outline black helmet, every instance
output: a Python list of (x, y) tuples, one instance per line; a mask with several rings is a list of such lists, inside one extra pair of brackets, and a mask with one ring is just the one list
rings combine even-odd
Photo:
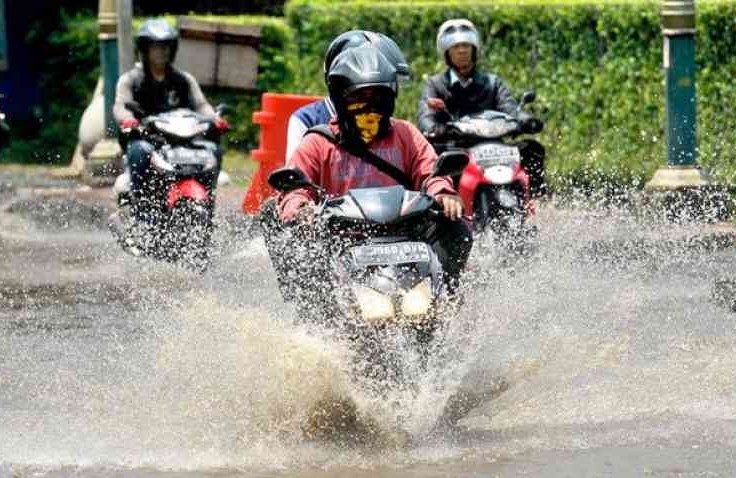
[(170, 61), (173, 62), (177, 52), (179, 36), (177, 30), (173, 27), (164, 19), (148, 19), (141, 26), (136, 36), (136, 48), (140, 55), (143, 62), (147, 62), (146, 54), (151, 43), (166, 43), (170, 46), (171, 57)]
[(373, 35), (379, 37), (370, 44), (378, 49), (395, 68), (397, 72), (397, 76), (399, 80), (409, 80), (411, 76), (411, 73), (409, 65), (402, 51), (393, 39), (386, 35), (379, 32), (377, 33), (369, 32)]
[(390, 126), (390, 118), (393, 113), (398, 89), (396, 68), (390, 62), (378, 49), (368, 46), (348, 49), (336, 57), (332, 63), (327, 76), (327, 84), (330, 97), (335, 106), (339, 125), (346, 141), (356, 140), (358, 132), (347, 106), (347, 98), (355, 94), (360, 90), (370, 88), (376, 93), (371, 101), (371, 108), (382, 115), (379, 136), (385, 135)]
[(327, 77), (331, 66), (335, 59), (343, 52), (348, 49), (364, 46), (371, 46), (377, 48), (395, 68), (399, 79), (408, 79), (410, 76), (410, 69), (407, 61), (400, 49), (393, 39), (382, 33), (362, 30), (352, 30), (341, 34), (332, 41), (328, 47), (325, 56), (323, 67), (326, 84), (328, 81)]

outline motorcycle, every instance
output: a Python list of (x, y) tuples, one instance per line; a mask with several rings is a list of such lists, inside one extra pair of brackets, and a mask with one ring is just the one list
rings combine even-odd
[[(112, 188), (117, 198), (118, 209), (109, 219), (110, 230), (124, 250), (136, 256), (147, 256), (174, 262), (181, 261), (202, 272), (208, 267), (214, 216), (216, 180), (220, 166), (217, 154), (217, 146), (221, 134), (214, 126), (214, 119), (186, 109), (178, 109), (145, 117), (138, 126), (120, 132), (124, 142), (142, 138), (155, 146), (150, 158), (150, 177), (146, 180), (145, 197), (131, 198), (129, 173), (120, 174)], [(125, 106), (138, 114), (140, 110), (136, 104), (130, 103)], [(227, 110), (227, 106), (221, 104), (217, 109), (218, 116)], [(136, 215), (131, 211), (138, 207)]]
[[(283, 192), (306, 188), (316, 191), (320, 200), (314, 224), (305, 227), (311, 236), (307, 240), (289, 241), (288, 248), (301, 244), (319, 244), (322, 254), (311, 257), (303, 272), (295, 265), (296, 275), (302, 277), (301, 284), (295, 284), (294, 300), (301, 320), (316, 322), (344, 333), (357, 348), (369, 370), (363, 370), (364, 376), (385, 377), (396, 374), (388, 364), (391, 360), (381, 342), (382, 334), (392, 334), (399, 330), (410, 335), (417, 345), (426, 346), (454, 304), (445, 284), (442, 266), (431, 244), (437, 229), (437, 219), (443, 216), (436, 201), (424, 192), (410, 191), (401, 186), (354, 189), (339, 197), (329, 197), (322, 188), (310, 182), (300, 170), (284, 168), (271, 173), (268, 180), (273, 189)], [(467, 154), (460, 152), (449, 152), (442, 155), (435, 168), (433, 176), (446, 176), (460, 173), (468, 162)], [(278, 251), (269, 246), (273, 261)]]
[[(502, 112), (487, 110), (482, 112), (453, 119), (447, 123), (449, 142), (439, 143), (430, 134), (428, 138), (439, 151), (457, 148), (465, 149), (470, 155), (470, 162), (459, 178), (455, 178), (459, 193), (464, 202), (466, 215), (473, 217), (474, 231), (479, 235), (491, 230), (499, 237), (508, 238), (534, 232), (533, 228), (527, 227), (526, 220), (535, 213), (535, 205), (530, 195), (529, 175), (521, 163), (521, 154), (517, 145), (507, 143), (508, 139), (527, 133), (517, 118)], [(532, 92), (525, 92), (518, 108), (534, 101), (536, 95)]]

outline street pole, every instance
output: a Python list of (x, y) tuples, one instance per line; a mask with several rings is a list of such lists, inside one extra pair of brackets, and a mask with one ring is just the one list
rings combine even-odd
[(117, 126), (113, 116), (113, 107), (118, 76), (118, 49), (117, 38), (118, 16), (116, 0), (99, 0), (98, 17), (101, 67), (103, 78), (104, 116), (104, 138), (95, 145), (84, 165), (85, 172), (88, 179), (97, 178), (96, 182), (102, 185), (109, 183), (113, 174), (121, 168), (120, 160), (121, 154), (119, 145), (114, 136), (117, 132)]
[(697, 130), (695, 78), (696, 74), (695, 53), (695, 0), (663, 0), (661, 16), (661, 25), (663, 37), (663, 63), (666, 81), (666, 131), (667, 165), (659, 168), (652, 179), (645, 187), (650, 191), (674, 191), (686, 189), (700, 188), (711, 184), (710, 180), (697, 164)]
[(117, 26), (118, 41), (119, 69), (120, 74), (130, 70), (134, 65), (133, 43), (132, 34), (132, 21), (133, 11), (132, 0), (117, 0), (118, 25)]
[(118, 75), (118, 55), (117, 34), (118, 20), (116, 0), (100, 0), (98, 13), (99, 33), (98, 37), (100, 44), (101, 63), (103, 75), (103, 92), (105, 100), (105, 118), (106, 132), (108, 137), (112, 136), (115, 132), (116, 128), (114, 119), (112, 113), (112, 109), (114, 102), (115, 91)]

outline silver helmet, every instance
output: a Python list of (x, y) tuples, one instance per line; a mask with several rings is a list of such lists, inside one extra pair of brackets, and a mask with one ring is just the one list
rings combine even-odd
[(439, 55), (442, 60), (447, 62), (447, 52), (451, 47), (460, 43), (470, 43), (474, 48), (474, 61), (480, 53), (480, 46), (479, 35), (477, 30), (473, 23), (466, 19), (452, 19), (444, 22), (439, 28), (436, 41), (437, 49)]

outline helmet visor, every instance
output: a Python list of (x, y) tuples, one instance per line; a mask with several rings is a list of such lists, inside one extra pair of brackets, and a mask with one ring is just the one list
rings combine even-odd
[(476, 32), (469, 29), (457, 29), (454, 27), (450, 27), (442, 37), (443, 49), (446, 50), (455, 45), (462, 43), (467, 43), (477, 48), (479, 43), (478, 40), (478, 36)]

